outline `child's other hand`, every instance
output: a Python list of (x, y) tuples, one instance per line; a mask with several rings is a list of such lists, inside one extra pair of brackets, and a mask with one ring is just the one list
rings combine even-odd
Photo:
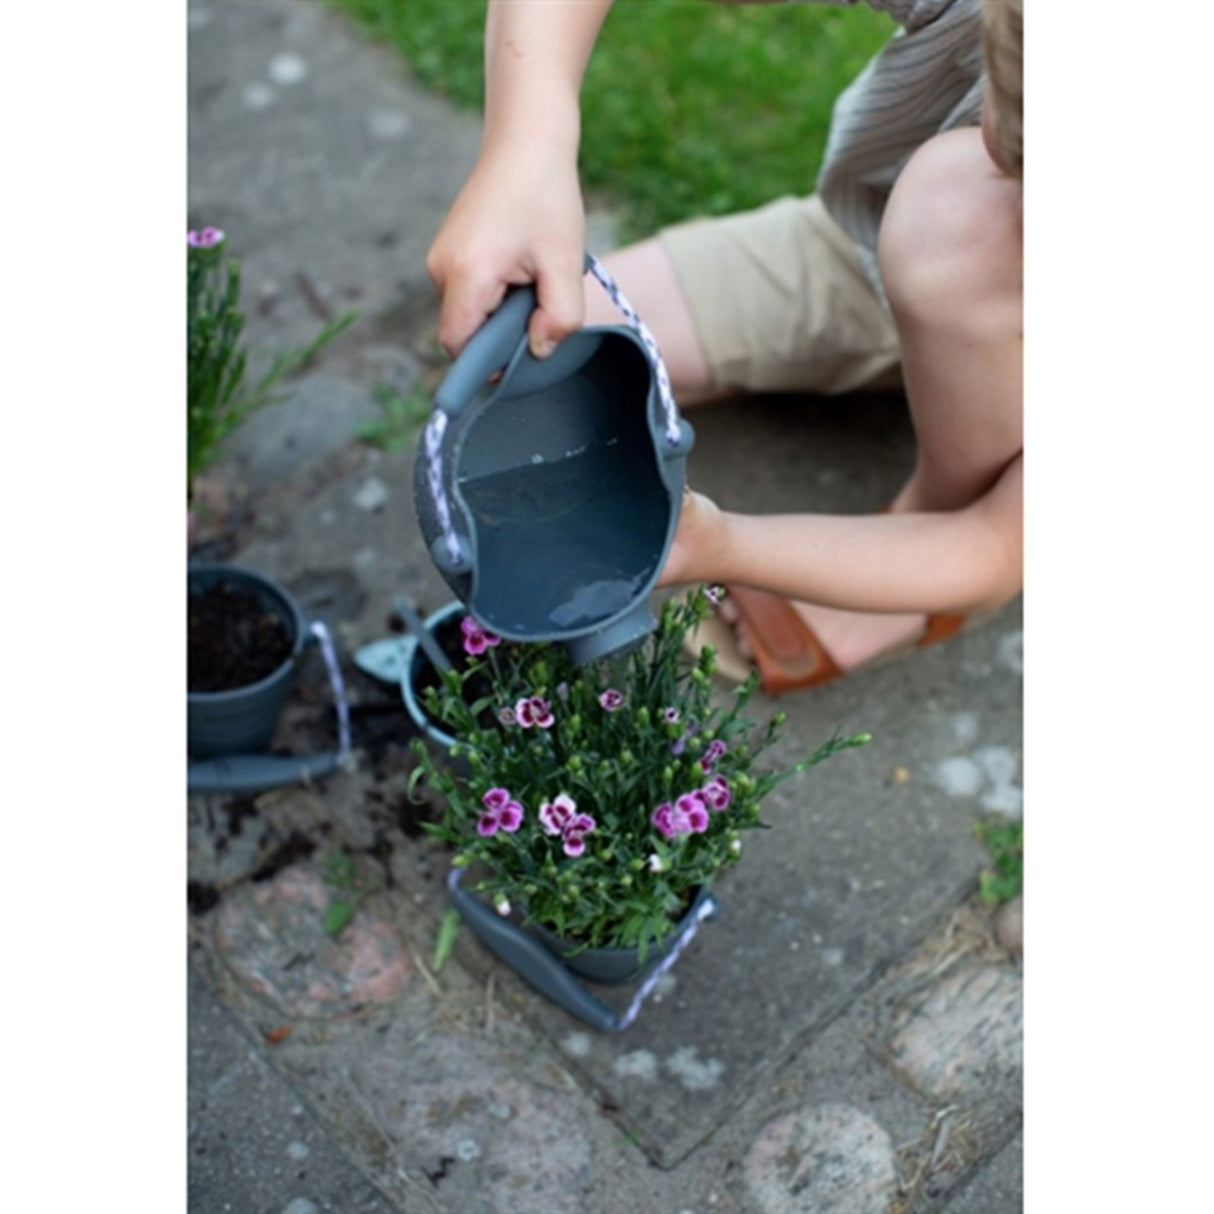
[(438, 339), (449, 355), (455, 357), (489, 314), (499, 306), (509, 286), (534, 282), (539, 302), (528, 327), (532, 352), (542, 358), (583, 323), (584, 213), (575, 164), (569, 157), (534, 149), (501, 149), (482, 157), (447, 216), (427, 256), (427, 269), (442, 298)]
[(658, 586), (682, 585), (697, 582), (712, 582), (718, 580), (719, 556), (725, 543), (725, 516), (716, 504), (704, 495), (690, 490), (684, 493), (677, 528), (667, 560), (658, 580)]

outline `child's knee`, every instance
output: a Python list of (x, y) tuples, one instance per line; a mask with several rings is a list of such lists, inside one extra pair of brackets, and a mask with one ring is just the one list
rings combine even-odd
[(948, 132), (929, 141), (908, 162), (892, 191), (880, 232), (878, 253), (883, 282), (896, 319), (962, 326), (1010, 323), (1020, 302), (1022, 245), (1019, 183), (1001, 174), (988, 159), (978, 129)]

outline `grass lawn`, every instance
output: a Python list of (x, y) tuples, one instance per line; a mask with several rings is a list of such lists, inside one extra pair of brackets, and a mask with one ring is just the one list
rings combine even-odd
[[(808, 193), (817, 177), (834, 99), (896, 28), (891, 20), (866, 8), (841, 9), (815, 5), (726, 6), (701, 0), (617, 0), (605, 23), (583, 87), (582, 182), (588, 197), (619, 211), (624, 240), (648, 233), (659, 225), (698, 214), (720, 214), (753, 206), (785, 193)], [(483, 0), (328, 0), (332, 6), (347, 13), (373, 37), (397, 47), (420, 82), (458, 104), (479, 110), (483, 102), (482, 57)]]

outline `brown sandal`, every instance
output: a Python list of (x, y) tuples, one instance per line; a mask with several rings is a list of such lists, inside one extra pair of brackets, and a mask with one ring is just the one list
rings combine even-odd
[[(750, 660), (737, 652), (734, 627), (716, 615), (711, 616), (688, 638), (690, 651), (697, 653), (704, 644), (712, 644), (718, 653), (717, 670), (724, 677), (738, 683), (745, 680), (753, 666), (758, 668), (762, 690), (773, 696), (820, 686), (841, 677), (845, 672), (836, 663), (818, 637), (787, 598), (742, 586), (728, 586), (725, 590), (739, 612), (739, 625), (754, 656)], [(863, 665), (871, 665), (912, 647), (923, 648), (957, 635), (967, 618), (960, 613), (929, 614), (923, 634), (912, 645), (890, 651)]]

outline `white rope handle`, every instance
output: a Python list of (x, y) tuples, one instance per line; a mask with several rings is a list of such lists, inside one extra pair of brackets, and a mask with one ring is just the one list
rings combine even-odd
[(343, 680), (334, 645), (330, 633), (322, 621), (316, 620), (309, 625), (311, 633), (318, 639), (327, 669), (338, 716), (339, 744), (337, 756), (338, 766), (344, 767), (348, 761), (351, 751), (351, 740), (348, 703)]
[(716, 901), (709, 895), (701, 904), (681, 932), (664, 958), (640, 986), (618, 1024), (617, 1031), (622, 1031), (634, 1022), (644, 1001), (653, 990), (663, 975), (673, 966), (684, 949), (695, 936), (701, 924), (717, 910)]

